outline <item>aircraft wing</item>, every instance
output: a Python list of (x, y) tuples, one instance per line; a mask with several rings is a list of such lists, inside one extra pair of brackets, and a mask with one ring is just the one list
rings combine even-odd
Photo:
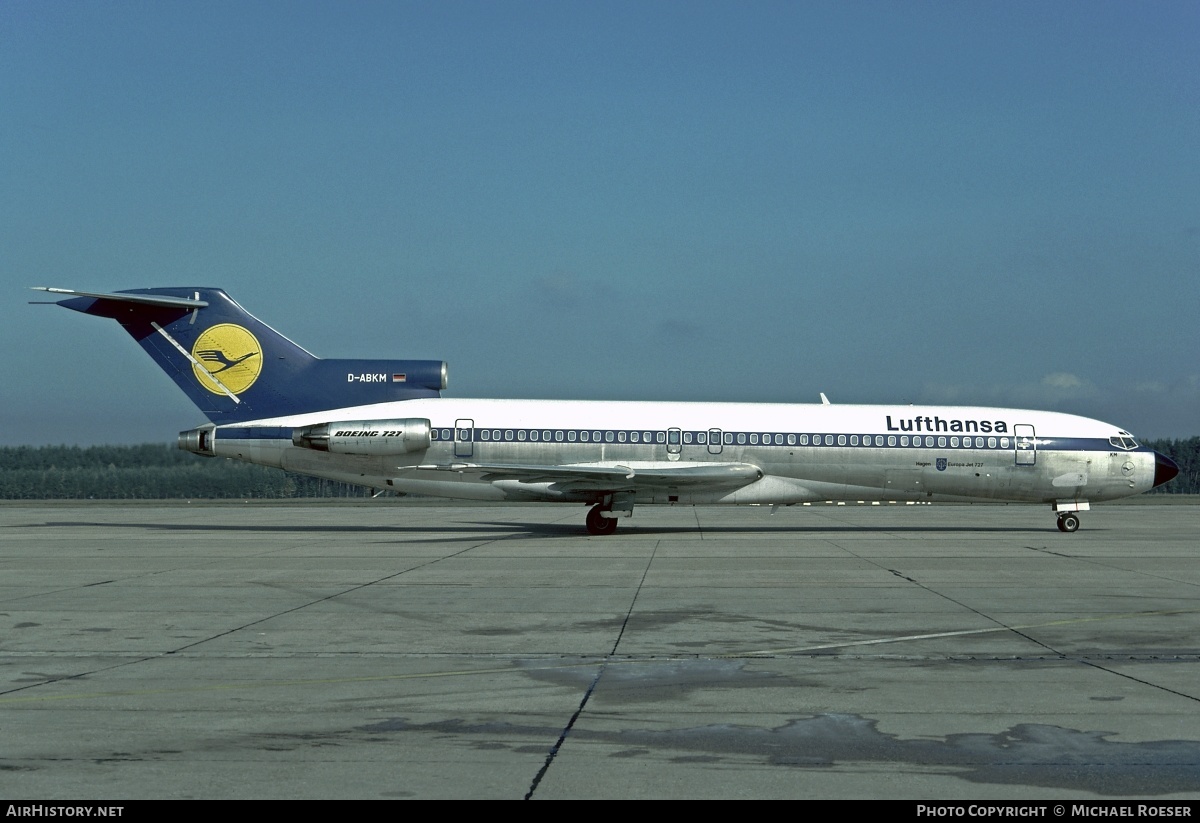
[(514, 480), (523, 483), (555, 483), (571, 489), (593, 491), (631, 491), (639, 489), (662, 489), (684, 487), (734, 488), (756, 481), (763, 476), (762, 470), (755, 465), (744, 463), (652, 463), (533, 465), (465, 463), (439, 465), (418, 465), (415, 470), (453, 471), (479, 473), (483, 481)]

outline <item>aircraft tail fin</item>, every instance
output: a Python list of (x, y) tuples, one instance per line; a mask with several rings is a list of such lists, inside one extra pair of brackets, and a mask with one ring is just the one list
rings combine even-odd
[(63, 297), (57, 304), (82, 313), (116, 319), (214, 424), (220, 424), (422, 397), (436, 397), (445, 386), (447, 369), (443, 361), (417, 360), (327, 360), (318, 358), (250, 314), (220, 289), (196, 287), (140, 289), (103, 294), (37, 286), (36, 289)]

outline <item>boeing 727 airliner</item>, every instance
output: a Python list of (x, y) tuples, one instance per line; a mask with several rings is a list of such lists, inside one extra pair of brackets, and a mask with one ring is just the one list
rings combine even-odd
[(877, 405), (545, 401), (444, 398), (446, 363), (420, 360), (331, 360), (317, 358), (245, 311), (221, 289), (188, 287), (97, 293), (38, 287), (63, 298), (57, 304), (83, 313), (116, 319), (200, 408), (210, 422), (179, 434), (179, 447), (199, 455), (228, 457), (328, 479), (401, 492), (471, 500), (553, 501), (591, 506), (585, 522), (590, 535), (607, 535), (640, 504), (793, 504), (814, 501), (1002, 501), (1048, 504), (1056, 513), (1059, 530), (1074, 533), (1090, 503), (1138, 494), (1173, 479), (1179, 467), (1111, 424), (1069, 414), (1002, 408)]

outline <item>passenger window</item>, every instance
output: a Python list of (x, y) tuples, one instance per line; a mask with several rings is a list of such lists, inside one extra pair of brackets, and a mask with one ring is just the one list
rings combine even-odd
[(901, 436), (900, 441), (900, 446), (909, 446), (909, 436)]
[(774, 437), (774, 441), (775, 445), (783, 445), (783, 435), (777, 433)]
[(517, 437), (518, 441), (525, 441), (527, 438), (527, 434), (526, 430), (517, 430)]
[(630, 433), (630, 441), (633, 443), (638, 443), (640, 440), (640, 433), (636, 431)]
[(943, 436), (938, 436), (938, 448), (942, 448), (946, 447), (947, 443), (947, 438)]
[(850, 438), (850, 445), (855, 446), (859, 445), (859, 437), (856, 435), (852, 435)]
[(1000, 445), (1003, 450), (1009, 448), (1009, 440), (1006, 436), (1000, 439)]
[(707, 443), (707, 432), (702, 432), (696, 433), (696, 443), (702, 445)]
[(435, 441), (439, 439), (439, 431), (435, 428), (431, 430), (431, 440)]
[(490, 434), (489, 430), (481, 430), (480, 434), (481, 436), (481, 440), (486, 441), (490, 440)]
[(959, 437), (950, 437), (950, 446), (956, 448), (959, 446)]
[(589, 442), (589, 432), (585, 431), (580, 431), (580, 438), (582, 442)]
[(538, 431), (534, 430), (529, 433), (530, 440), (534, 442), (538, 442), (539, 436)]
[(651, 432), (643, 432), (643, 441), (648, 444), (652, 442), (652, 436)]
[(738, 444), (744, 445), (746, 442), (746, 433), (738, 433), (737, 440)]
[(754, 445), (758, 444), (758, 433), (750, 433), (750, 444)]
[(601, 442), (601, 433), (598, 431), (592, 431), (592, 438), (594, 442)]
[(683, 432), (683, 440), (684, 444), (692, 444), (692, 432)]
[(441, 438), (443, 440), (450, 440), (451, 436), (450, 429), (442, 429), (442, 433)]
[(807, 446), (809, 441), (809, 436), (806, 434), (802, 434), (799, 438), (801, 445)]
[(796, 445), (796, 434), (787, 434), (787, 443), (790, 447)]
[(622, 443), (626, 442), (627, 437), (625, 431), (617, 431), (617, 437), (618, 441)]
[(833, 445), (834, 441), (834, 435), (825, 435), (825, 445), (829, 446)]
[(555, 441), (559, 442), (563, 442), (563, 431), (557, 429), (554, 434), (555, 438)]
[(513, 441), (513, 430), (505, 430), (504, 437), (505, 441)]
[(988, 437), (988, 448), (995, 449), (997, 444), (997, 441), (995, 437)]
[(610, 430), (606, 430), (604, 436), (605, 442), (611, 443), (614, 439), (614, 432)]
[(726, 432), (723, 435), (723, 441), (725, 445), (730, 445), (734, 443), (734, 437), (732, 433)]
[(892, 435), (893, 436), (888, 436), (887, 440), (888, 446), (896, 446), (896, 436)]
[(577, 436), (575, 430), (571, 430), (567, 432), (567, 437), (569, 442), (576, 442)]
[(844, 435), (838, 435), (838, 446), (845, 446), (847, 443), (847, 437)]

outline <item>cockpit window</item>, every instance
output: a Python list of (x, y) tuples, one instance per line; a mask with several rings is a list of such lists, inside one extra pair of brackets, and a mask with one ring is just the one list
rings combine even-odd
[(1127, 432), (1121, 432), (1109, 438), (1110, 445), (1125, 450), (1132, 450), (1138, 448), (1138, 444), (1132, 435)]

